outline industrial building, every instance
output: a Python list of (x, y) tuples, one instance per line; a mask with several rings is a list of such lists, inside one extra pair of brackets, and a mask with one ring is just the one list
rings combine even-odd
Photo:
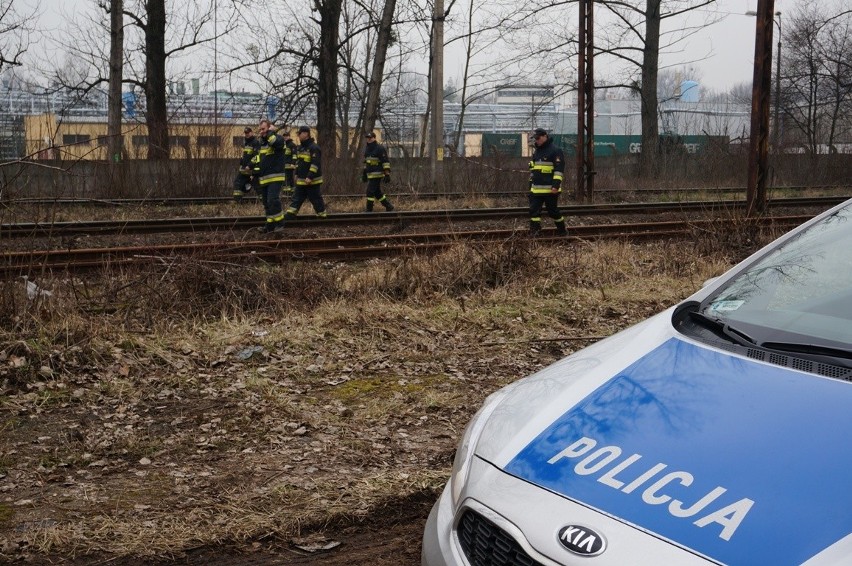
[[(72, 92), (60, 89), (28, 92), (0, 83), (0, 159), (107, 159), (107, 95), (95, 89), (83, 98)], [(480, 102), (466, 105), (450, 102), (444, 103), (444, 136), (447, 155), (479, 156), (494, 151), (515, 155), (526, 155), (528, 151), (527, 134), (539, 126), (550, 131), (568, 145), (577, 128), (577, 109), (556, 101), (553, 86), (531, 85), (508, 85), (496, 91), (491, 103)], [(179, 86), (170, 90), (168, 105), (171, 155), (176, 158), (237, 157), (241, 151), (243, 126), (256, 124), (263, 117), (276, 118), (279, 99), (257, 93), (198, 93), (196, 84), (189, 91)], [(661, 103), (659, 111), (661, 133), (679, 136), (718, 136), (733, 139), (748, 137), (749, 109), (746, 105), (728, 105), (700, 102), (697, 83), (683, 82), (683, 96)], [(637, 152), (635, 138), (641, 133), (639, 100), (597, 100), (594, 131), (601, 153), (618, 146), (617, 152)], [(417, 157), (426, 154), (426, 108), (421, 103), (384, 109), (380, 126), (385, 142), (394, 154)], [(129, 91), (123, 95), (123, 127), (125, 159), (138, 159), (147, 156), (147, 129), (144, 123), (144, 99)], [(293, 122), (315, 124), (315, 116), (298, 116)], [(618, 144), (606, 138), (620, 137)], [(358, 116), (354, 108), (350, 115)]]

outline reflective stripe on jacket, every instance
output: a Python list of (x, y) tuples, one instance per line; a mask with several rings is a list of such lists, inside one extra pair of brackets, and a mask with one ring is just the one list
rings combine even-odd
[(292, 140), (288, 138), (285, 142), (286, 145), (285, 150), (285, 169), (289, 169), (292, 170), (296, 168), (296, 155), (298, 147)]
[(383, 178), (385, 175), (390, 173), (390, 164), (386, 148), (378, 142), (374, 141), (366, 144), (364, 165), (364, 172), (369, 179)]
[[(299, 145), (296, 155), (296, 159), (295, 182), (297, 186), (318, 185), (322, 183), (321, 150), (310, 136)], [(312, 179), (310, 183), (306, 182), (308, 178)]]
[(553, 144), (552, 139), (548, 139), (542, 146), (537, 147), (529, 164), (530, 172), (530, 189), (532, 193), (541, 194), (550, 193), (555, 189), (560, 193), (565, 164), (564, 154), (562, 150)]
[(259, 172), (260, 185), (278, 181), (284, 182), (285, 156), (284, 150), (285, 146), (285, 141), (283, 137), (274, 133), (269, 133), (266, 138), (261, 140), (261, 145), (258, 151), (260, 157)]
[(244, 168), (253, 168), (252, 158), (255, 157), (260, 146), (260, 141), (254, 135), (248, 138), (244, 138), (244, 142), (243, 151), (240, 159), (239, 166), (240, 172), (246, 175), (251, 175), (251, 172), (245, 172)]

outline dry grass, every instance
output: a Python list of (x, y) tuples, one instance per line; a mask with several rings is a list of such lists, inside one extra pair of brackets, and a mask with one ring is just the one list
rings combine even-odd
[(53, 555), (72, 556), (100, 550), (116, 556), (170, 555), (196, 546), (273, 535), (286, 538), (338, 517), (363, 517), (390, 499), (439, 488), (446, 479), (455, 443), (470, 415), (488, 393), (587, 344), (672, 305), (729, 265), (673, 243), (637, 246), (621, 243), (599, 243), (551, 248), (522, 240), (487, 246), (461, 244), (437, 255), (353, 264), (299, 263), (253, 268), (207, 264), (192, 260), (159, 272), (115, 273), (105, 279), (40, 281), (54, 296), (28, 301), (20, 281), (1, 283), (0, 313), (0, 558)]

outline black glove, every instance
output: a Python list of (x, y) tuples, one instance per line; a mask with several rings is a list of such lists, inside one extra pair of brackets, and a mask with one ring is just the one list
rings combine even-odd
[(383, 179), (385, 183), (389, 183), (391, 179), (389, 174), (386, 174)]
[(367, 173), (365, 172), (363, 172), (361, 176), (361, 181), (363, 182), (367, 182), (368, 180)]

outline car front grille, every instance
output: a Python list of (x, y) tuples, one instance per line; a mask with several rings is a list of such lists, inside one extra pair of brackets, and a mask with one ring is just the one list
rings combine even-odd
[(464, 554), (471, 566), (543, 566), (531, 558), (511, 536), (496, 525), (478, 513), (468, 509), (464, 512), (457, 526), (457, 532)]

